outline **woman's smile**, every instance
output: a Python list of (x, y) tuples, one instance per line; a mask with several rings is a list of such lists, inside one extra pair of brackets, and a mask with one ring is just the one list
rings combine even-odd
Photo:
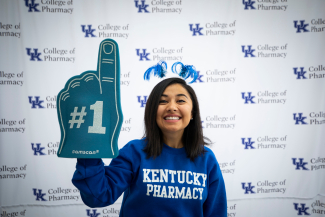
[(168, 115), (163, 118), (168, 122), (175, 122), (180, 121), (181, 117), (177, 115)]

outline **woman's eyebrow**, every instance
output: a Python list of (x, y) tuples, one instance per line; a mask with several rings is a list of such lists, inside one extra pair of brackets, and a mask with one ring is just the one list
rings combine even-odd
[[(175, 96), (183, 96), (187, 98), (189, 98), (184, 94), (178, 94)], [(164, 94), (162, 94), (161, 97), (168, 97), (168, 95)]]
[[(187, 98), (189, 98), (184, 94), (178, 94), (175, 96), (179, 96), (177, 97), (182, 96), (183, 96)], [(164, 94), (162, 94), (161, 97), (168, 97), (168, 95)]]
[(183, 96), (187, 98), (189, 98), (184, 94), (179, 94), (176, 96)]

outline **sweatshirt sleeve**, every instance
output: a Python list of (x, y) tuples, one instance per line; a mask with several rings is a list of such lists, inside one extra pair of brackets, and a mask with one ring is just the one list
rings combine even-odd
[(205, 202), (204, 203), (204, 217), (227, 217), (227, 201), (226, 194), (225, 185), (220, 168), (214, 155), (213, 153), (213, 158), (215, 158), (208, 162), (215, 162), (212, 167), (209, 173), (209, 179), (208, 196)]
[(129, 145), (125, 145), (119, 152), (119, 156), (118, 156), (112, 160), (109, 166), (104, 166), (102, 159), (77, 159), (76, 171), (75, 172), (72, 179), (72, 183), (80, 190), (81, 197), (84, 203), (88, 206), (93, 208), (96, 207), (104, 207), (113, 204), (120, 196), (129, 186), (133, 180), (136, 162), (135, 163), (133, 159), (135, 155), (129, 147)]

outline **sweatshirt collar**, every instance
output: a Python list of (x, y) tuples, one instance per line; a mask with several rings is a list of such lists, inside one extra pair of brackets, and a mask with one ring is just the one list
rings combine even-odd
[(169, 146), (164, 143), (163, 144), (163, 151), (167, 152), (171, 154), (175, 154), (177, 155), (182, 154), (186, 154), (186, 152), (185, 147), (179, 148), (173, 148)]

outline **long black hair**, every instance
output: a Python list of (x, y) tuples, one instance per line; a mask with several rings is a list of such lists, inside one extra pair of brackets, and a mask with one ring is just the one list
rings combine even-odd
[(145, 133), (144, 137), (147, 142), (147, 146), (143, 149), (146, 153), (148, 158), (152, 157), (155, 158), (161, 154), (163, 146), (163, 136), (162, 132), (158, 126), (156, 121), (157, 113), (158, 108), (160, 99), (163, 93), (167, 87), (173, 84), (179, 84), (186, 89), (190, 96), (193, 104), (192, 107), (192, 115), (193, 119), (189, 122), (188, 126), (184, 130), (182, 139), (187, 155), (187, 157), (194, 161), (194, 159), (200, 155), (205, 154), (204, 145), (207, 145), (211, 143), (209, 139), (203, 136), (202, 126), (198, 101), (195, 93), (191, 86), (187, 85), (183, 79), (177, 78), (170, 78), (162, 81), (155, 86), (148, 98), (145, 109), (144, 121), (145, 123)]

